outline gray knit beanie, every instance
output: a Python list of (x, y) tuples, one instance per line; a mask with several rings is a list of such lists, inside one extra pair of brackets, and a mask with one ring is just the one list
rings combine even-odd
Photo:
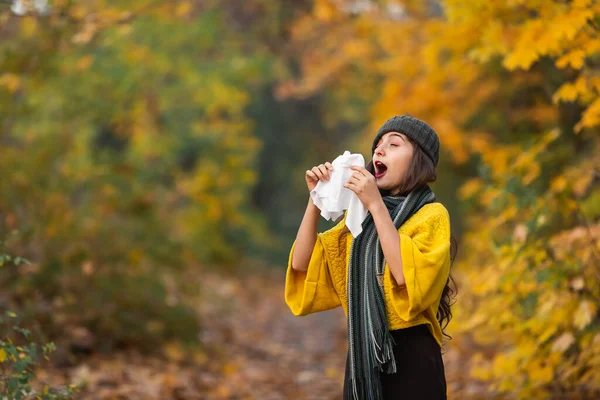
[(433, 162), (436, 167), (439, 159), (439, 150), (440, 144), (438, 135), (427, 123), (415, 117), (408, 115), (390, 117), (381, 127), (378, 131), (374, 139), (372, 147), (372, 153), (373, 155), (378, 142), (385, 133), (392, 132), (397, 132), (402, 133), (416, 142), (421, 147), (424, 152)]

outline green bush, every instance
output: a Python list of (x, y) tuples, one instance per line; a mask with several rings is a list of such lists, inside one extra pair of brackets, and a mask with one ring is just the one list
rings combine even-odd
[[(0, 399), (38, 399), (51, 400), (70, 399), (75, 391), (80, 389), (73, 384), (63, 388), (50, 388), (46, 384), (40, 393), (32, 388), (30, 382), (35, 378), (34, 369), (40, 361), (40, 356), (48, 361), (50, 352), (57, 350), (53, 342), (40, 345), (30, 339), (31, 331), (21, 327), (15, 322), (11, 322), (18, 317), (13, 311), (6, 310), (5, 313), (6, 319), (0, 315)], [(30, 263), (27, 259), (20, 257), (13, 257), (4, 253), (2, 240), (0, 243), (0, 267), (11, 265), (17, 266), (23, 262)]]

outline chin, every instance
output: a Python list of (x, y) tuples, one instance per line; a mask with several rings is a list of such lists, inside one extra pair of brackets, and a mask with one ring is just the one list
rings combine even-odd
[(383, 185), (379, 183), (377, 185), (380, 190), (392, 191), (390, 190), (394, 189), (388, 185)]

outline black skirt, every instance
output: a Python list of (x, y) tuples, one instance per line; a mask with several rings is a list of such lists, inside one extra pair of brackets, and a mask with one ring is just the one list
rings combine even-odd
[[(412, 327), (390, 331), (396, 343), (393, 349), (397, 368), (396, 373), (390, 374), (379, 372), (381, 379), (384, 399), (421, 400), (438, 400), (447, 399), (445, 374), (441, 351), (440, 347), (426, 325), (418, 325)], [(347, 357), (343, 393), (343, 400), (349, 400), (350, 384), (349, 353)]]

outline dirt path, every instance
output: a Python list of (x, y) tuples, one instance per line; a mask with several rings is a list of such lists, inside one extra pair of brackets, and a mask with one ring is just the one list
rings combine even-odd
[(283, 271), (274, 271), (267, 275), (237, 280), (226, 280), (214, 275), (207, 277), (205, 290), (211, 291), (214, 298), (228, 298), (231, 302), (231, 314), (224, 318), (222, 311), (215, 307), (211, 310), (210, 302), (204, 302), (204, 313), (212, 322), (203, 333), (203, 342), (219, 349), (225, 363), (222, 367), (223, 375), (214, 374), (215, 384), (206, 398), (257, 399), (273, 400), (278, 399), (341, 399), (346, 352), (346, 320), (341, 308), (296, 318), (284, 302), (284, 285), (285, 275)]
[[(134, 352), (124, 352), (108, 355), (94, 355), (75, 366), (59, 370), (42, 370), (37, 374), (41, 381), (49, 384), (86, 382), (85, 391), (77, 398), (98, 400), (107, 399), (149, 400), (154, 399), (218, 400), (341, 399), (347, 347), (347, 334), (346, 319), (341, 308), (301, 317), (294, 317), (284, 301), (285, 270), (271, 270), (244, 277), (205, 272), (200, 276), (202, 298), (198, 299), (198, 311), (203, 322), (200, 339), (206, 348), (191, 354), (176, 343), (164, 344), (166, 357), (159, 358), (140, 355)], [(468, 380), (468, 355), (461, 356), (460, 342), (455, 338), (444, 355), (449, 399), (491, 398), (483, 395), (483, 388)], [(194, 363), (184, 361), (191, 355)]]
[[(235, 279), (224, 280), (216, 275), (208, 276), (206, 281), (216, 297), (229, 298), (233, 311), (230, 316), (216, 324), (220, 314), (216, 309), (212, 309), (211, 326), (206, 332), (204, 341), (220, 348), (227, 361), (223, 368), (227, 372), (221, 377), (215, 376), (214, 386), (206, 398), (251, 399), (341, 399), (347, 348), (347, 332), (346, 319), (341, 308), (296, 318), (284, 302), (285, 271), (277, 270), (264, 275), (241, 280)], [(485, 387), (469, 379), (468, 357), (460, 346), (460, 341), (454, 338), (447, 346), (444, 356), (449, 398), (464, 399), (490, 397), (485, 395)], [(211, 315), (205, 308), (205, 315)]]

